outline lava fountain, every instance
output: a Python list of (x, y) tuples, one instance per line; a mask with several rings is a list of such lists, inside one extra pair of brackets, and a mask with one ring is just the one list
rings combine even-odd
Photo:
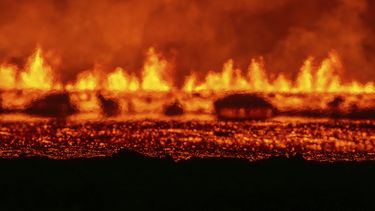
[(78, 75), (75, 82), (64, 85), (56, 79), (55, 74), (57, 71), (48, 64), (43, 56), (43, 52), (41, 48), (37, 48), (32, 56), (30, 56), (27, 63), (24, 68), (19, 68), (13, 64), (3, 63), (0, 67), (0, 87), (4, 90), (28, 90), (28, 89), (49, 91), (65, 89), (70, 91), (97, 90), (103, 90), (121, 92), (134, 92), (138, 91), (155, 92), (169, 92), (173, 90), (178, 90), (185, 93), (198, 92), (234, 92), (238, 91), (245, 92), (305, 93), (350, 93), (354, 94), (367, 93), (375, 93), (375, 86), (373, 80), (366, 83), (361, 83), (355, 80), (347, 82), (344, 82), (341, 75), (343, 67), (338, 54), (334, 51), (330, 52), (327, 57), (319, 65), (315, 65), (314, 57), (310, 57), (305, 60), (295, 80), (287, 78), (281, 73), (271, 78), (265, 69), (262, 58), (251, 60), (248, 69), (244, 71), (235, 67), (234, 61), (231, 59), (224, 63), (222, 71), (209, 71), (203, 80), (199, 81), (194, 73), (192, 75), (186, 76), (186, 80), (181, 89), (178, 89), (168, 71), (169, 62), (162, 57), (154, 48), (150, 48), (147, 52), (145, 61), (139, 77), (133, 74), (127, 73), (123, 67), (117, 67), (110, 73), (106, 75), (96, 69), (84, 71)]

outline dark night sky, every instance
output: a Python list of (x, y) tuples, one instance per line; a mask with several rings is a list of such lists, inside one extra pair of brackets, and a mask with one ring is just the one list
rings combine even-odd
[(38, 44), (46, 50), (51, 63), (59, 70), (59, 76), (64, 81), (73, 79), (78, 72), (89, 68), (96, 64), (101, 64), (109, 69), (115, 66), (121, 66), (130, 71), (139, 72), (145, 52), (149, 46), (154, 46), (166, 57), (175, 63), (176, 80), (181, 82), (186, 74), (194, 70), (203, 73), (211, 69), (220, 70), (226, 60), (233, 58), (236, 64), (244, 69), (248, 65), (251, 58), (263, 56), (268, 70), (272, 72), (284, 72), (290, 77), (294, 77), (306, 56), (316, 56), (318, 61), (325, 56), (330, 50), (335, 49), (343, 59), (346, 78), (366, 81), (375, 79), (375, 12), (375, 1), (367, 0), (242, 0), (233, 1), (225, 0), (152, 0), (148, 1), (130, 0), (100, 0), (96, 1), (86, 0), (0, 0), (0, 59), (22, 65)]

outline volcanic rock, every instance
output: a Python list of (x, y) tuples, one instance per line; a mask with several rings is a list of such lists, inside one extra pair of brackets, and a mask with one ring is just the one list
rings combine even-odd
[(373, 107), (359, 108), (358, 105), (354, 104), (353, 103), (350, 107), (349, 112), (344, 116), (343, 116), (344, 118), (355, 119), (375, 119), (375, 108)]
[(369, 107), (361, 107), (357, 105), (358, 104), (354, 102), (350, 104), (349, 108), (344, 108), (343, 105), (345, 101), (344, 97), (339, 96), (335, 97), (332, 101), (327, 104), (327, 106), (330, 110), (329, 112), (333, 118), (337, 118), (358, 119), (374, 119), (375, 117), (375, 108)]
[(120, 114), (121, 110), (118, 101), (114, 99), (104, 97), (100, 92), (99, 94), (98, 92), (97, 97), (99, 101), (99, 104), (101, 108), (102, 112), (105, 116), (115, 116), (119, 114)]
[(164, 110), (164, 114), (168, 116), (175, 116), (182, 115), (184, 112), (183, 106), (176, 100), (174, 103), (169, 105), (165, 106)]
[(331, 101), (327, 103), (327, 106), (329, 110), (330, 116), (334, 118), (341, 118), (344, 114), (345, 113), (342, 107), (345, 101), (345, 98), (341, 97), (342, 96), (337, 96)]
[(273, 105), (263, 98), (257, 95), (253, 94), (233, 94), (217, 100), (214, 102), (214, 106), (218, 119), (225, 120), (263, 120), (271, 117), (276, 114), (276, 109)]
[(340, 107), (345, 101), (346, 100), (342, 97), (340, 96), (336, 96), (338, 97), (335, 97), (332, 101), (328, 102), (327, 106), (331, 108), (336, 109)]
[(49, 94), (39, 99), (35, 100), (28, 105), (24, 111), (24, 112), (29, 114), (41, 116), (56, 117), (64, 117), (77, 113), (78, 111), (75, 106), (71, 103), (69, 94), (64, 92), (62, 93), (55, 93)]

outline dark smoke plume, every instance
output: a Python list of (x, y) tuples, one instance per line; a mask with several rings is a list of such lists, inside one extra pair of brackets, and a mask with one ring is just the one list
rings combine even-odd
[(60, 58), (49, 61), (59, 70), (59, 76), (63, 81), (72, 80), (80, 71), (89, 69), (98, 63), (109, 71), (116, 66), (121, 66), (130, 71), (139, 73), (147, 47), (154, 46), (175, 64), (176, 81), (180, 84), (191, 71), (199, 71), (202, 77), (207, 70), (221, 70), (222, 64), (232, 57), (237, 65), (245, 69), (251, 58), (263, 56), (268, 70), (272, 73), (283, 72), (290, 77), (294, 77), (305, 58), (311, 55), (321, 59), (331, 50), (335, 49), (343, 59), (345, 70), (344, 75), (349, 79), (357, 79), (363, 81), (375, 78), (375, 14), (375, 2), (370, 0), (267, 0), (239, 0), (235, 1), (223, 0), (154, 0), (147, 1), (131, 0), (78, 0), (0, 0), (0, 59), (22, 65), (38, 44), (48, 51), (47, 58)]

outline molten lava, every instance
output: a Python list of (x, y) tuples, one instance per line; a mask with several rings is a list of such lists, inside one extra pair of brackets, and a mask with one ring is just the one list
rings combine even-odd
[(87, 90), (92, 91), (98, 89), (98, 80), (99, 82), (97, 75), (89, 71), (85, 71), (78, 75), (78, 79), (76, 83), (74, 85), (72, 84), (68, 84), (65, 88), (68, 90), (82, 91)]
[(0, 66), (0, 89), (14, 89), (16, 86), (16, 71), (17, 67), (5, 64)]
[(111, 91), (124, 92), (132, 92), (140, 90), (144, 91), (161, 92), (165, 92), (170, 91), (172, 86), (166, 82), (162, 79), (162, 75), (164, 75), (168, 66), (168, 62), (164, 60), (157, 54), (153, 48), (150, 48), (147, 53), (147, 57), (143, 69), (142, 74), (142, 78), (138, 79), (135, 75), (130, 75), (124, 71), (121, 67), (117, 67), (114, 71), (106, 76), (106, 80), (100, 80), (102, 77), (97, 73), (100, 71), (86, 71), (78, 75), (78, 78), (75, 84), (68, 84), (65, 88), (68, 90), (76, 90), (80, 91), (87, 90), (96, 90), (103, 89)]
[(133, 91), (137, 91), (139, 88), (139, 82), (136, 76), (127, 74), (122, 68), (118, 67), (115, 71), (109, 74), (107, 80), (106, 89), (112, 91), (128, 91), (132, 92)]
[[(355, 80), (345, 84), (341, 78), (341, 73), (343, 69), (339, 56), (336, 52), (331, 52), (318, 66), (314, 66), (314, 58), (310, 57), (305, 60), (295, 81), (287, 78), (282, 74), (277, 75), (276, 77), (270, 78), (265, 69), (262, 59), (252, 59), (250, 65), (245, 73), (239, 69), (235, 68), (233, 60), (229, 60), (225, 63), (221, 72), (209, 71), (203, 81), (199, 82), (195, 74), (188, 76), (182, 88), (182, 92), (232, 92), (236, 91), (257, 92), (305, 93), (375, 93), (375, 86), (373, 81), (363, 84)], [(166, 60), (152, 48), (148, 50), (147, 54), (140, 78), (133, 74), (129, 74), (123, 68), (118, 67), (106, 76), (99, 73), (96, 69), (86, 71), (78, 75), (76, 82), (63, 86), (56, 79), (53, 68), (47, 63), (40, 48), (37, 48), (34, 54), (29, 58), (27, 63), (24, 68), (18, 71), (17, 67), (11, 64), (3, 63), (0, 67), (0, 88), (5, 90), (20, 89), (24, 90), (33, 89), (48, 91), (53, 90), (59, 90), (63, 88), (70, 91), (95, 90), (104, 90), (122, 92), (133, 92), (137, 91), (158, 92), (168, 92), (174, 89), (173, 79), (170, 77), (168, 60)]]
[(167, 67), (168, 62), (165, 60), (160, 59), (160, 57), (156, 54), (154, 49), (150, 48), (147, 54), (147, 58), (143, 68), (142, 81), (141, 88), (145, 91), (167, 91), (171, 90), (171, 85), (161, 79), (161, 73), (162, 75), (165, 71)]
[(47, 64), (44, 59), (42, 53), (42, 51), (39, 47), (34, 54), (30, 57), (23, 72), (20, 73), (20, 83), (19, 87), (23, 89), (38, 89), (45, 90), (58, 89), (61, 87), (58, 83), (54, 83), (52, 67)]
[(188, 92), (212, 91), (216, 92), (225, 91), (238, 91), (261, 92), (280, 92), (303, 93), (313, 93), (311, 92), (322, 93), (328, 92), (331, 93), (371, 93), (375, 92), (375, 87), (373, 82), (369, 82), (365, 84), (354, 81), (348, 84), (343, 84), (341, 80), (340, 75), (336, 73), (342, 69), (341, 63), (337, 54), (332, 51), (327, 58), (323, 60), (323, 61), (318, 68), (313, 68), (313, 58), (308, 58), (302, 67), (295, 82), (291, 80), (286, 79), (284, 75), (280, 73), (273, 82), (268, 78), (262, 62), (254, 59), (249, 66), (247, 73), (247, 77), (242, 76), (240, 70), (233, 68), (233, 61), (229, 60), (225, 65), (221, 73), (210, 72), (202, 83), (196, 83), (195, 75), (189, 76), (183, 89)]

